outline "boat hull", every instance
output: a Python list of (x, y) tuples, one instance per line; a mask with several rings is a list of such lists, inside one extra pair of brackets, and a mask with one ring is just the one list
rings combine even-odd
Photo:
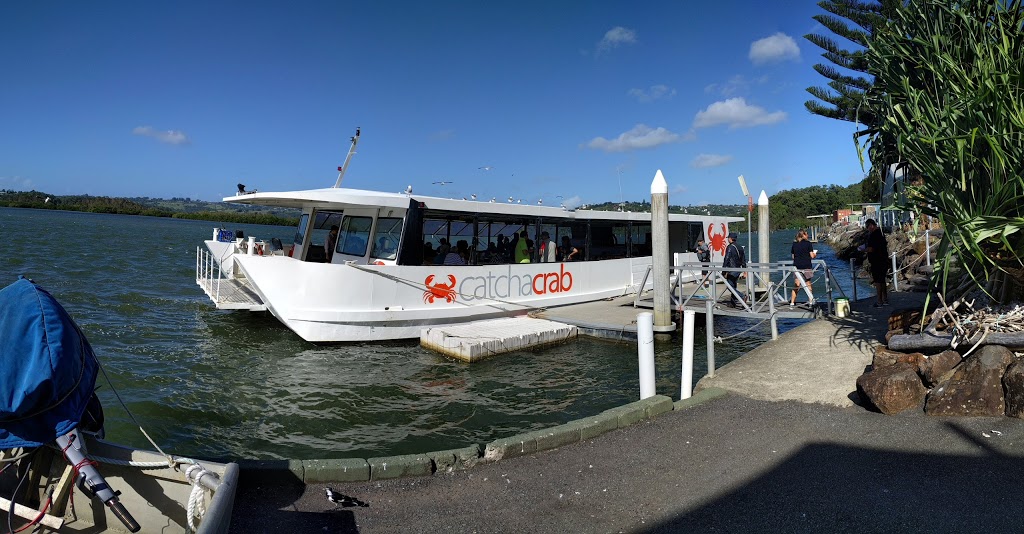
[(591, 301), (635, 292), (651, 262), (649, 257), (573, 263), (548, 263), (465, 266), (387, 266), (301, 262), (287, 257), (238, 255), (233, 261), (271, 313), (303, 339), (315, 342), (335, 342), (417, 338), (423, 328), (527, 313), (536, 309)]

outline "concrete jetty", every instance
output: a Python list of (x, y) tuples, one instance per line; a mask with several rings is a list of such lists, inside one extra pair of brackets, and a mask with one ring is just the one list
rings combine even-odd
[[(1024, 421), (1011, 418), (964, 418), (917, 415), (886, 416), (842, 403), (854, 391), (856, 374), (870, 361), (870, 350), (884, 338), (888, 313), (918, 304), (917, 295), (892, 294), (893, 308), (871, 309), (871, 300), (856, 302), (850, 319), (823, 318), (791, 331), (719, 369), (712, 388), (707, 381), (693, 400), (674, 402), (660, 395), (643, 408), (637, 403), (592, 418), (588, 425), (577, 423), (474, 445), (473, 467), (449, 469), (427, 458), (432, 476), (372, 479), (378, 460), (365, 460), (370, 476), (357, 482), (321, 482), (314, 461), (303, 461), (294, 470), (306, 483), (272, 487), (244, 472), (232, 518), (232, 532), (387, 532), (410, 531), (465, 532), (835, 532), (852, 530), (870, 532), (956, 532), (965, 525), (994, 532), (1018, 532), (1020, 520), (1005, 507), (1024, 481)], [(350, 506), (335, 505), (324, 497), (325, 485), (352, 499)], [(506, 454), (483, 454), (504, 445)], [(443, 455), (458, 459), (460, 448)], [(760, 400), (777, 395), (791, 400)]]
[(576, 337), (578, 329), (574, 326), (548, 320), (525, 316), (478, 321), (462, 324), (429, 328), (422, 331), (420, 341), (421, 346), (451, 357), (468, 362), (475, 362), (498, 354), (543, 346), (563, 342)]

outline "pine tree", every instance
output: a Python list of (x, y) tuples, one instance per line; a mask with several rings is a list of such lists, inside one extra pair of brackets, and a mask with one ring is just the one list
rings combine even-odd
[[(850, 75), (843, 72), (871, 74), (866, 56), (866, 49), (872, 36), (890, 20), (898, 8), (900, 0), (861, 1), (857, 0), (823, 0), (817, 5), (831, 14), (820, 14), (812, 17), (832, 33), (859, 47), (855, 51), (842, 48), (831, 38), (817, 34), (809, 34), (804, 37), (823, 50), (822, 56), (833, 64), (818, 63), (812, 68), (829, 80), (827, 87), (810, 87), (806, 90), (817, 99), (805, 101), (805, 106), (811, 113), (829, 118), (865, 124), (865, 129), (856, 135), (864, 135), (876, 130), (876, 119), (866, 105), (862, 106), (867, 92), (873, 88), (873, 80), (864, 75)], [(882, 175), (888, 168), (889, 161), (897, 161), (895, 154), (895, 145), (886, 144), (884, 139), (877, 139), (871, 145), (869, 156), (874, 165), (861, 184), (862, 201), (878, 201), (881, 190)]]

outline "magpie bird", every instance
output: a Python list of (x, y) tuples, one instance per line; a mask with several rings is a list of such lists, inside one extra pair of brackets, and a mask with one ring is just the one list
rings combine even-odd
[(363, 502), (356, 498), (345, 495), (337, 492), (328, 486), (325, 491), (328, 500), (336, 504), (340, 504), (344, 507), (351, 507), (355, 506), (362, 507), (369, 507), (369, 504)]

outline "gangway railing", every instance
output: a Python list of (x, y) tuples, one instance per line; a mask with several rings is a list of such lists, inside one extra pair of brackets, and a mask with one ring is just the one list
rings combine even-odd
[[(804, 271), (796, 269), (791, 261), (760, 263), (749, 263), (745, 268), (729, 268), (709, 263), (687, 262), (678, 264), (670, 268), (670, 274), (674, 274), (670, 287), (670, 302), (673, 307), (682, 310), (694, 300), (710, 300), (714, 302), (727, 297), (739, 303), (742, 310), (751, 314), (774, 313), (775, 305), (789, 303), (788, 291), (799, 281), (812, 306), (817, 304), (811, 286), (818, 273), (824, 276), (825, 293), (828, 314), (834, 313), (834, 290), (838, 289), (842, 296), (846, 296), (824, 260), (812, 260), (810, 281), (805, 276)], [(725, 278), (730, 273), (746, 276), (746, 286), (743, 291), (729, 284)], [(643, 292), (652, 271), (652, 266), (648, 266), (636, 293), (634, 306), (638, 306)], [(691, 280), (696, 278), (696, 285), (687, 293), (684, 286), (683, 278), (688, 276)], [(724, 290), (719, 291), (720, 283)]]

